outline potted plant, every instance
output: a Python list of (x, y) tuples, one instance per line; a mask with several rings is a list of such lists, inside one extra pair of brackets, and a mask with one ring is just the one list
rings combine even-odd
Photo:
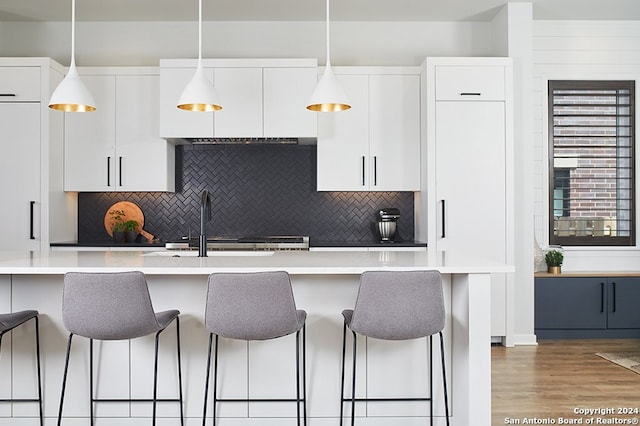
[(124, 225), (125, 236), (126, 242), (135, 242), (137, 238), (138, 234), (138, 222), (134, 220), (129, 220), (124, 222), (123, 227)]
[(547, 266), (547, 271), (553, 274), (557, 274), (561, 273), (561, 266), (563, 262), (564, 256), (561, 250), (554, 249), (549, 251), (545, 253), (545, 259)]
[(124, 242), (125, 236), (125, 223), (124, 219), (125, 213), (123, 210), (111, 210), (108, 214), (112, 216), (113, 220), (111, 227), (112, 234), (114, 242), (120, 243)]

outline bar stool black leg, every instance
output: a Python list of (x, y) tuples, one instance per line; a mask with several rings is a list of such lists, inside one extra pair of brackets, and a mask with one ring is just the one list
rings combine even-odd
[(68, 370), (69, 360), (72, 341), (73, 334), (69, 334), (64, 367), (63, 378), (61, 393), (59, 408), (58, 418), (57, 425), (61, 426), (61, 422), (63, 409), (64, 397), (65, 397), (66, 385)]
[(94, 424), (94, 403), (95, 401), (93, 392), (94, 386), (93, 355), (93, 339), (89, 339), (89, 384), (90, 418), (90, 425), (93, 426)]
[(441, 362), (442, 366), (443, 386), (444, 391), (445, 413), (446, 425), (449, 426), (450, 422), (449, 417), (448, 398), (448, 394), (446, 376), (445, 357), (444, 342), (443, 333), (439, 332), (440, 343), (441, 349)]
[(433, 426), (433, 417), (434, 413), (433, 408), (433, 400), (434, 402), (433, 395), (433, 348), (432, 335), (429, 335), (428, 338), (429, 363), (428, 367), (429, 391), (429, 399), (430, 425)]
[(340, 426), (342, 426), (343, 420), (344, 402), (344, 395), (345, 373), (345, 369), (346, 347), (346, 322), (343, 323), (342, 346), (342, 351), (341, 374), (341, 386), (340, 409)]
[(301, 393), (300, 386), (300, 329), (296, 334), (296, 399), (297, 421), (297, 425), (300, 426), (300, 419), (301, 409), (300, 405), (301, 401), (300, 394)]
[(181, 356), (180, 334), (180, 330), (179, 317), (176, 317), (176, 328), (177, 362), (178, 364), (179, 396), (180, 412), (181, 426), (184, 426), (184, 415), (183, 400), (182, 379)]
[(152, 425), (154, 426), (156, 425), (157, 405), (157, 392), (158, 370), (158, 356), (159, 336), (162, 330), (155, 334), (155, 340), (154, 363), (154, 372), (153, 393), (153, 397), (152, 406), (153, 404), (152, 413)]
[(208, 393), (210, 376), (211, 362), (211, 354), (212, 350), (213, 334), (211, 333), (209, 334), (208, 351), (206, 368), (205, 389), (204, 393), (203, 416), (203, 421), (202, 426), (206, 426), (206, 417), (208, 401)]
[(43, 402), (42, 393), (41, 367), (40, 347), (39, 328), (39, 321), (38, 316), (34, 316), (35, 324), (36, 346), (37, 375), (38, 385), (38, 402), (39, 408), (40, 426), (44, 426)]
[(357, 343), (357, 338), (356, 333), (352, 331), (353, 337), (353, 364), (352, 369), (353, 367), (352, 382), (352, 401), (351, 422), (351, 426), (355, 426), (355, 406), (356, 374), (356, 365)]
[(302, 346), (303, 354), (303, 370), (302, 374), (303, 374), (302, 380), (303, 384), (303, 407), (304, 425), (307, 426), (307, 406), (306, 383), (306, 324), (302, 327), (303, 348)]
[(215, 339), (214, 366), (214, 375), (213, 404), (213, 426), (217, 425), (216, 424), (216, 417), (217, 411), (216, 407), (217, 405), (217, 384), (218, 362), (219, 336), (217, 334)]

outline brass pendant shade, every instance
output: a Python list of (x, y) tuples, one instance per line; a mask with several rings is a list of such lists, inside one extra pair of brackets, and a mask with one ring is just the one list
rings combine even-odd
[(323, 75), (317, 84), (310, 98), (309, 103), (306, 108), (312, 111), (321, 112), (335, 112), (347, 110), (351, 108), (347, 96), (332, 70), (330, 59), (330, 30), (329, 19), (330, 15), (329, 0), (326, 0), (326, 50), (327, 54), (325, 70)]
[(72, 32), (71, 55), (70, 67), (67, 74), (54, 91), (50, 99), (49, 108), (66, 112), (90, 112), (96, 110), (95, 103), (92, 95), (80, 78), (75, 63), (75, 0), (72, 0)]
[(185, 87), (178, 101), (177, 108), (188, 111), (205, 112), (222, 110), (222, 107), (218, 95), (212, 83), (206, 76), (202, 67), (202, 0), (199, 0), (199, 37), (198, 60), (197, 68), (193, 77)]

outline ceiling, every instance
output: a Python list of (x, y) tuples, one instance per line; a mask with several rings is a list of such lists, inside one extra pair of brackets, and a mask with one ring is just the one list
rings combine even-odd
[[(334, 0), (331, 4), (331, 21), (491, 21), (497, 11), (508, 2), (529, 2), (533, 4), (533, 18), (539, 20), (640, 20), (640, 0), (391, 0)], [(203, 20), (208, 21), (321, 21), (325, 19), (325, 2), (321, 0), (204, 0), (203, 5)], [(193, 21), (197, 19), (198, 2), (194, 0), (76, 0), (76, 20), (81, 21)], [(71, 0), (1, 0), (0, 5), (0, 21), (69, 21), (71, 12)]]

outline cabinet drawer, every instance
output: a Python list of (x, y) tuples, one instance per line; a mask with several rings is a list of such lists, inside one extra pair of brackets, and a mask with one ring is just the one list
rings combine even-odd
[(31, 101), (40, 101), (40, 67), (0, 67), (0, 102)]
[(436, 83), (436, 100), (467, 100), (471, 101), (478, 100), (505, 100), (504, 75), (504, 67), (492, 66), (438, 66), (435, 73)]

